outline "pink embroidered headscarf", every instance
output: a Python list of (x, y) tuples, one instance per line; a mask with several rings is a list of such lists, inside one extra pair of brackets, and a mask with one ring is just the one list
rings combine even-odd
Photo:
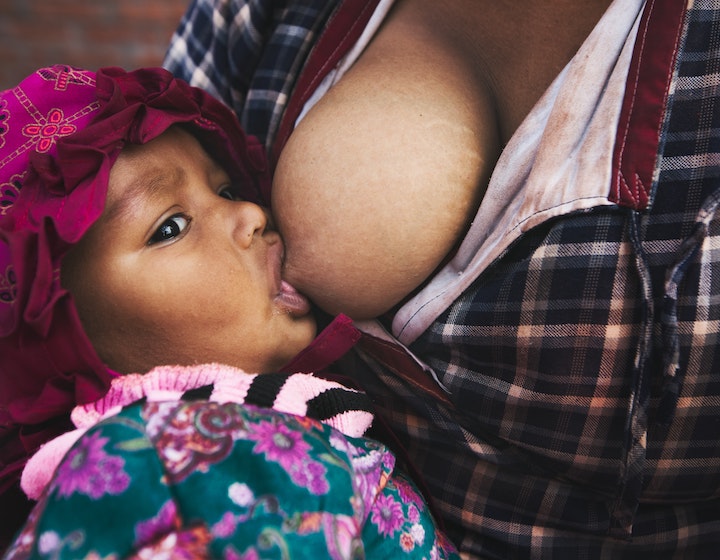
[(110, 170), (125, 143), (142, 144), (154, 139), (173, 124), (185, 125), (245, 189), (249, 200), (262, 203), (269, 191), (269, 175), (263, 148), (256, 138), (245, 135), (230, 109), (204, 92), (175, 79), (164, 69), (144, 69), (129, 73), (117, 68), (105, 68), (95, 73), (65, 66), (57, 66), (37, 71), (14, 88), (0, 93), (0, 494), (15, 482), (29, 454), (44, 442), (68, 428), (67, 417), (73, 407), (102, 398), (115, 374), (101, 362), (83, 331), (70, 294), (60, 286), (60, 260), (103, 211)]

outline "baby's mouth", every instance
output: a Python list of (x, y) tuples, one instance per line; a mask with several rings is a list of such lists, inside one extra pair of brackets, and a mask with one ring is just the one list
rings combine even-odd
[(279, 257), (279, 267), (278, 271), (279, 275), (279, 290), (276, 296), (275, 300), (279, 308), (293, 316), (301, 317), (307, 315), (311, 310), (311, 305), (307, 297), (302, 294), (291, 284), (282, 278), (284, 270), (285, 260), (285, 254), (284, 245), (281, 244), (281, 249)]
[(281, 280), (279, 294), (275, 297), (279, 307), (293, 316), (302, 316), (306, 315), (310, 312), (311, 306), (308, 298), (297, 291), (291, 284), (284, 280)]

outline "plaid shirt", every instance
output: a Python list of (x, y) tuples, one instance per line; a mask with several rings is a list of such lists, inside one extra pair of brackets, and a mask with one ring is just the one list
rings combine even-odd
[(163, 65), (177, 76), (223, 100), (236, 111), (246, 132), (264, 140), (267, 148), (271, 146), (302, 65), (327, 19), (340, 0), (269, 1), (225, 0), (194, 0), (190, 5), (172, 39)]
[[(685, 11), (679, 0), (655, 0), (647, 4), (631, 69), (615, 158), (615, 188), (608, 196), (618, 204), (562, 217), (536, 227), (477, 277), (471, 287), (447, 309), (411, 347), (449, 391), (449, 398), (438, 399), (438, 392), (419, 388), (425, 381), (410, 375), (370, 343), (354, 366), (420, 473), (456, 544), (469, 556), (487, 558), (543, 557), (572, 558), (715, 558), (720, 547), (720, 386), (719, 318), (720, 222), (715, 218), (720, 196), (717, 156), (720, 139), (720, 109), (717, 105), (720, 70), (720, 12), (714, 2), (697, 0)], [(195, 2), (189, 14), (197, 44), (181, 29), (168, 58), (171, 69), (183, 76), (235, 76), (239, 69), (216, 63), (208, 63), (208, 37), (226, 35), (226, 29), (201, 28), (193, 13), (209, 13), (207, 3)], [(276, 110), (293, 120), (285, 95), (297, 96), (298, 73), (288, 73), (276, 93)], [(264, 137), (271, 146), (281, 121), (274, 112)], [(319, 27), (307, 26), (304, 36), (313, 42)], [(241, 74), (265, 75), (261, 67), (243, 68)], [(237, 110), (248, 124), (249, 102)], [(272, 56), (263, 62), (276, 69)], [(230, 28), (244, 28), (236, 18)], [(243, 95), (252, 98), (252, 86)]]

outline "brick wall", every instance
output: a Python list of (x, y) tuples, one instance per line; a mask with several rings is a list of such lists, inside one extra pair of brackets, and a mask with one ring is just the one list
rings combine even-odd
[(12, 87), (37, 68), (57, 63), (69, 64), (93, 70), (103, 66), (115, 65), (130, 69), (142, 66), (160, 66), (171, 36), (190, 0), (0, 0), (0, 90)]

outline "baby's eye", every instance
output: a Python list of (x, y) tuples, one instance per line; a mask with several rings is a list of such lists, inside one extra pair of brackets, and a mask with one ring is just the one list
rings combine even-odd
[(234, 201), (239, 201), (243, 200), (240, 190), (237, 186), (232, 184), (223, 185), (218, 192), (218, 195), (229, 200)]
[(147, 242), (148, 245), (152, 245), (171, 240), (182, 234), (184, 230), (188, 227), (191, 221), (190, 217), (183, 214), (176, 214), (167, 219), (153, 234)]

